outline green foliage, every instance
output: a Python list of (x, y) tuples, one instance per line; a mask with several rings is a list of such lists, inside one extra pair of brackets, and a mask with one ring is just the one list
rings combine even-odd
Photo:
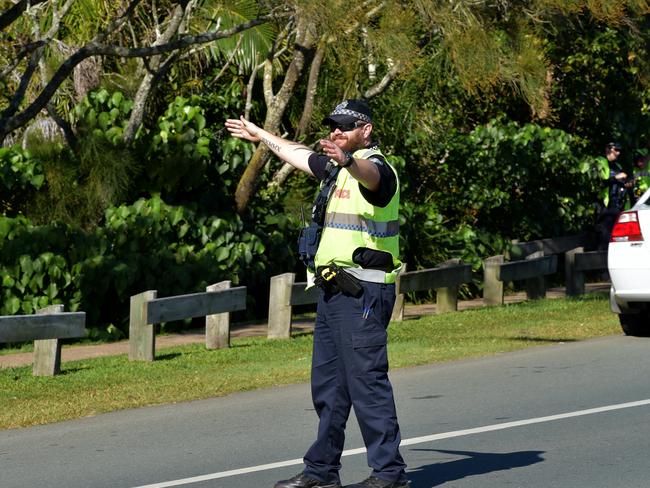
[(579, 140), (559, 130), (544, 128), (534, 124), (503, 123), (494, 121), (485, 126), (478, 127), (469, 137), (473, 153), (464, 154), (461, 200), (468, 203), (468, 216), (476, 225), (502, 235), (525, 240), (551, 235), (560, 235), (580, 229), (586, 217), (590, 217), (589, 209), (595, 195), (588, 158), (581, 157), (583, 148)]
[(484, 257), (506, 251), (511, 239), (528, 240), (579, 232), (589, 225), (593, 217), (593, 204), (596, 200), (596, 179), (590, 169), (590, 157), (584, 155), (584, 142), (562, 131), (531, 124), (520, 125), (513, 122), (495, 120), (467, 134), (449, 133), (438, 154), (433, 153), (435, 163), (418, 161), (405, 164), (398, 158), (392, 161), (401, 170), (403, 190), (401, 216), (401, 230), (404, 257), (411, 267), (432, 267), (449, 258), (460, 258), (478, 270)]
[[(90, 233), (61, 224), (34, 226), (24, 217), (0, 218), (0, 276), (3, 297), (2, 314), (30, 313), (49, 304), (63, 303), (68, 310), (84, 310), (87, 314), (89, 327), (93, 336), (126, 335), (128, 326), (129, 297), (148, 289), (157, 289), (160, 297), (206, 290), (206, 286), (224, 280), (230, 280), (235, 284), (256, 284), (268, 293), (268, 289), (258, 284), (268, 282), (269, 272), (277, 273), (286, 269), (283, 260), (291, 260), (284, 239), (283, 216), (268, 212), (262, 218), (261, 230), (254, 232), (248, 230), (237, 215), (205, 216), (187, 207), (167, 205), (158, 195), (148, 199), (140, 199), (133, 204), (109, 208), (103, 225)], [(254, 293), (250, 304), (255, 305), (256, 297)]]
[(149, 190), (173, 192), (179, 188), (190, 189), (200, 182), (210, 155), (210, 135), (206, 127), (206, 120), (203, 114), (203, 110), (198, 104), (198, 96), (191, 99), (177, 97), (168, 107), (165, 113), (159, 117), (155, 128), (147, 139), (148, 149), (146, 156), (148, 160), (147, 171), (147, 177), (150, 182)]
[(128, 303), (125, 298), (148, 289), (157, 289), (160, 297), (205, 290), (207, 285), (227, 279), (236, 284), (241, 283), (245, 276), (254, 275), (265, 268), (265, 245), (258, 236), (245, 230), (240, 219), (236, 215), (204, 216), (186, 207), (170, 206), (156, 196), (149, 199), (140, 199), (132, 205), (124, 205), (107, 209), (105, 224), (99, 231), (101, 247), (96, 254), (79, 263), (78, 287), (86, 293), (93, 288), (92, 294), (84, 295), (84, 306), (104, 321), (108, 319), (125, 332), (125, 319), (128, 315)]
[(554, 110), (557, 121), (556, 125), (592, 141), (594, 153), (600, 154), (608, 141), (615, 140), (622, 142), (631, 155), (632, 149), (646, 144), (649, 134), (650, 81), (647, 64), (649, 35), (647, 15), (639, 32), (629, 32), (623, 25), (601, 24), (583, 19), (581, 23), (558, 24), (553, 34), (548, 36), (547, 47), (551, 60), (555, 66), (552, 98)]
[[(232, 57), (235, 63), (242, 71), (250, 73), (254, 67), (263, 60), (267, 52), (271, 50), (276, 33), (276, 28), (271, 24), (263, 24), (252, 29), (246, 30), (237, 36), (221, 39), (209, 46), (210, 55), (216, 60), (222, 60)], [(247, 22), (257, 17), (260, 13), (260, 3), (253, 0), (236, 0), (223, 3), (211, 11), (208, 7), (204, 7), (203, 19), (211, 19), (210, 23), (202, 28), (214, 28), (214, 19), (218, 19), (217, 25), (222, 29), (227, 29), (243, 22)]]
[(0, 307), (0, 315), (31, 314), (38, 309), (54, 304), (65, 303), (69, 311), (78, 309), (80, 293), (73, 285), (72, 267), (70, 261), (71, 253), (66, 249), (68, 242), (65, 226), (56, 225), (37, 227), (32, 226), (27, 219), (21, 216), (12, 218), (2, 216), (0, 220), (0, 278), (2, 285), (2, 303)]
[(105, 89), (101, 89), (89, 93), (80, 103), (75, 106), (74, 113), (77, 120), (77, 128), (80, 136), (92, 135), (99, 138), (103, 138), (115, 145), (119, 145), (130, 114), (133, 107), (133, 101), (126, 99), (122, 93), (118, 91), (110, 93)]
[(14, 215), (20, 211), (23, 204), (38, 190), (43, 186), (45, 178), (43, 172), (43, 168), (40, 162), (32, 157), (29, 151), (23, 150), (20, 146), (16, 145), (8, 148), (0, 147), (0, 210), (3, 216)]
[(134, 177), (141, 169), (138, 156), (122, 143), (121, 138), (132, 108), (132, 103), (119, 92), (111, 93), (103, 89), (88, 94), (75, 108), (77, 144), (72, 148), (53, 143), (41, 138), (32, 137), (29, 142), (31, 151), (38, 155), (43, 165), (47, 183), (46, 191), (39, 193), (26, 214), (37, 223), (46, 223), (56, 219), (76, 226), (90, 229), (97, 226), (107, 207), (120, 201), (128, 194)]

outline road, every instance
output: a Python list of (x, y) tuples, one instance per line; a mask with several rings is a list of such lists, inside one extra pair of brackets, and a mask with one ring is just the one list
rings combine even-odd
[[(639, 488), (648, 486), (647, 447), (650, 434), (650, 340), (617, 336), (587, 341), (545, 346), (486, 358), (392, 371), (403, 440), (402, 449), (413, 488), (447, 487), (462, 488), (524, 487), (529, 488)], [(130, 410), (46, 426), (0, 432), (0, 485), (4, 488), (143, 488), (190, 487), (264, 488), (301, 470), (300, 458), (312, 440), (317, 421), (309, 400), (309, 386), (303, 384), (175, 405)], [(342, 470), (343, 483), (352, 483), (367, 477), (368, 470), (356, 421), (351, 417)]]

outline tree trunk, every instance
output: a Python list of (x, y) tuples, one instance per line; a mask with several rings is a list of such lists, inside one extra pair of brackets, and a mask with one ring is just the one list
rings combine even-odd
[[(319, 43), (317, 50), (311, 63), (308, 84), (306, 92), (305, 105), (304, 104), (302, 115), (295, 133), (295, 137), (298, 141), (306, 133), (313, 115), (314, 103), (320, 70), (326, 52), (327, 42), (323, 37)], [(285, 163), (274, 175), (271, 182), (269, 183), (269, 187), (280, 187), (294, 170), (292, 165)]]
[[(145, 112), (145, 104), (153, 88), (155, 80), (162, 65), (163, 67), (168, 63), (161, 63), (161, 55), (157, 55), (150, 58), (147, 70), (138, 88), (134, 101), (132, 112), (123, 134), (123, 141), (128, 144), (132, 143), (136, 133), (142, 122)], [(153, 46), (160, 45), (169, 42), (179, 30), (183, 17), (189, 15), (194, 4), (190, 2), (186, 5), (187, 13), (182, 6), (177, 6), (175, 10), (168, 26), (164, 33), (157, 38)]]
[[(302, 17), (297, 20), (295, 47), (292, 55), (292, 59), (286, 71), (283, 82), (277, 93), (273, 93), (272, 86), (272, 60), (268, 58), (265, 63), (264, 82), (264, 90), (267, 112), (263, 128), (268, 131), (274, 133), (278, 132), (281, 120), (288, 103), (294, 92), (296, 84), (304, 68), (306, 54), (315, 46), (317, 39), (307, 19)], [(240, 179), (235, 194), (236, 211), (241, 214), (246, 210), (255, 190), (257, 180), (262, 169), (266, 163), (269, 150), (264, 144), (259, 144)]]

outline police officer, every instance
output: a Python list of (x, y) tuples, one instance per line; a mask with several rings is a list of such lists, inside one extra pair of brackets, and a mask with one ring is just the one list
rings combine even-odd
[(643, 154), (636, 154), (634, 158), (634, 168), (633, 172), (634, 178), (634, 186), (633, 199), (635, 203), (650, 187), (650, 173), (647, 168), (649, 155)]
[(596, 229), (598, 236), (598, 250), (604, 250), (608, 249), (609, 239), (617, 216), (629, 203), (629, 195), (634, 182), (623, 169), (619, 160), (622, 149), (621, 143), (611, 142), (605, 146), (605, 156), (596, 157), (597, 170), (603, 185), (601, 192), (601, 207), (597, 216)]
[(368, 465), (373, 469), (369, 478), (351, 486), (361, 488), (399, 488), (408, 486), (404, 461), (399, 451), (400, 437), (392, 389), (388, 376), (387, 329), (395, 299), (395, 277), (401, 265), (398, 256), (398, 227), (399, 183), (396, 171), (386, 160), (374, 141), (370, 107), (364, 100), (344, 100), (323, 121), (329, 128), (329, 138), (319, 141), (323, 153), (317, 153), (307, 147), (271, 134), (243, 118), (226, 120), (226, 127), (234, 137), (263, 143), (280, 158), (329, 185), (320, 192), (326, 195), (322, 222), (311, 222), (319, 228), (317, 250), (312, 261), (306, 259), (320, 289), (314, 333), (311, 382), (313, 404), (320, 419), (316, 439), (305, 455), (303, 472), (287, 480), (277, 482), (274, 488), (340, 488), (339, 471), (345, 436), (345, 425), (353, 406), (367, 450)]

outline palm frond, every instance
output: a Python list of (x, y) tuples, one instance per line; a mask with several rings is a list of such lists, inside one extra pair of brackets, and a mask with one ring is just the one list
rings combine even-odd
[[(267, 23), (242, 32), (237, 36), (220, 40), (212, 44), (209, 49), (210, 55), (216, 60), (223, 60), (232, 57), (235, 64), (244, 72), (251, 72), (255, 66), (261, 63), (266, 55), (271, 50), (276, 34), (276, 30), (271, 24)], [(226, 29), (244, 22), (250, 21), (258, 16), (260, 12), (259, 3), (252, 0), (234, 0), (236, 1), (224, 2), (204, 1), (201, 7), (201, 15), (204, 20), (202, 25), (196, 25), (200, 29), (212, 30), (219, 29)]]

